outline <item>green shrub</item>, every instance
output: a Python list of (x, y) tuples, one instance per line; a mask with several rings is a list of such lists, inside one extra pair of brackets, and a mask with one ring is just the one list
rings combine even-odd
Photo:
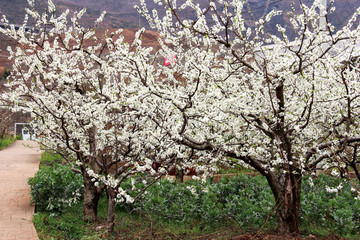
[(11, 73), (12, 72), (8, 69), (6, 69), (2, 72), (4, 73), (0, 76), (0, 80), (6, 80), (6, 79)]
[[(148, 216), (164, 227), (179, 226), (179, 228), (189, 228), (202, 231), (209, 231), (235, 224), (242, 229), (260, 229), (266, 221), (266, 228), (270, 229), (276, 226), (275, 212), (269, 217), (275, 204), (274, 198), (265, 178), (261, 176), (253, 177), (243, 174), (230, 178), (222, 178), (218, 183), (191, 181), (181, 184), (163, 179), (147, 189), (147, 193), (143, 195), (131, 205), (123, 203), (117, 205), (117, 211), (123, 214), (137, 212)], [(301, 228), (308, 234), (327, 236), (335, 234), (344, 237), (356, 237), (360, 231), (360, 200), (356, 200), (350, 184), (343, 180), (324, 175), (320, 175), (316, 180), (309, 177), (304, 177), (302, 187), (301, 210)], [(54, 212), (61, 212), (63, 208), (70, 201), (64, 201), (74, 197), (73, 193), (83, 185), (81, 177), (71, 172), (69, 167), (56, 164), (54, 168), (46, 167), (38, 172), (39, 181), (31, 180), (32, 188), (32, 193), (34, 200), (43, 211)], [(68, 223), (56, 224), (57, 229), (76, 232)], [(142, 181), (147, 177), (139, 175), (135, 177), (138, 189), (146, 186)], [(127, 179), (121, 187), (128, 190), (132, 188), (131, 180)], [(341, 184), (342, 188), (337, 192), (326, 191), (327, 187), (336, 188)], [(130, 192), (132, 196), (136, 196), (138, 192)], [(48, 224), (53, 225), (49, 220)]]
[[(244, 174), (230, 178), (223, 178), (217, 183), (213, 185), (210, 181), (203, 185), (198, 181), (191, 181), (181, 184), (164, 180), (152, 186), (140, 200), (134, 203), (133, 207), (137, 210), (150, 213), (152, 217), (162, 222), (169, 222), (177, 224), (185, 224), (204, 229), (216, 228), (217, 227), (227, 225), (229, 220), (241, 227), (259, 228), (265, 223), (271, 208), (274, 204), (272, 193), (266, 182), (265, 178), (260, 176), (256, 177), (251, 177)], [(274, 217), (270, 217), (270, 222), (274, 222)], [(124, 203), (120, 206), (124, 207)]]
[[(223, 178), (217, 183), (212, 184), (208, 182), (204, 185), (197, 181), (191, 181), (181, 184), (164, 180), (147, 189), (147, 193), (132, 206), (132, 210), (136, 210), (148, 213), (154, 218), (162, 222), (170, 222), (174, 224), (191, 225), (195, 223), (202, 229), (213, 228), (227, 225), (230, 217), (240, 228), (260, 228), (265, 223), (275, 204), (273, 195), (264, 177), (260, 176), (251, 177), (245, 174), (241, 174), (231, 178)], [(307, 229), (312, 233), (326, 236), (334, 233), (344, 236), (353, 236), (360, 231), (360, 200), (355, 200), (355, 194), (351, 190), (351, 185), (344, 180), (328, 176), (324, 174), (313, 180), (313, 185), (309, 177), (304, 177), (301, 202), (301, 225), (303, 229)], [(267, 223), (270, 228), (276, 226), (276, 216), (273, 212)], [(326, 191), (327, 187), (336, 188), (341, 182), (343, 187), (338, 193), (331, 193)], [(119, 209), (123, 211), (130, 206), (121, 204)], [(128, 181), (123, 187), (128, 189), (132, 187)]]
[(3, 139), (0, 139), (0, 150), (5, 148), (10, 145), (17, 140), (12, 136), (7, 136)]
[[(352, 188), (351, 184), (345, 180), (332, 177), (322, 173), (317, 179), (311, 179), (307, 176), (303, 182), (303, 190), (301, 200), (301, 207), (302, 227), (313, 229), (323, 232), (323, 228), (327, 230), (327, 234), (334, 232), (342, 236), (350, 235), (350, 236), (360, 232), (360, 200), (356, 200), (356, 194), (351, 190)], [(340, 190), (332, 192), (328, 188), (333, 189), (337, 188)]]
[[(241, 227), (254, 228), (260, 228), (265, 222), (271, 212), (272, 207), (275, 205), (274, 199), (270, 188), (267, 183), (265, 178), (261, 176), (252, 177), (245, 174), (243, 174), (230, 178), (223, 178), (216, 184), (211, 187), (211, 192), (215, 193), (217, 199), (223, 208), (223, 209), (228, 215), (233, 217)], [(269, 221), (269, 225), (275, 224), (274, 215), (271, 215)]]
[(52, 167), (44, 167), (39, 170), (33, 178), (29, 178), (28, 182), (30, 186), (31, 190), (30, 195), (31, 193), (32, 200), (36, 205), (37, 211), (44, 212), (61, 213), (64, 207), (72, 204), (78, 201), (82, 197), (83, 181), (81, 175), (77, 174), (72, 171), (70, 166), (66, 165), (57, 164)]
[(40, 169), (47, 166), (50, 167), (52, 167), (56, 165), (64, 163), (64, 161), (61, 155), (53, 153), (46, 151), (42, 153), (40, 161)]

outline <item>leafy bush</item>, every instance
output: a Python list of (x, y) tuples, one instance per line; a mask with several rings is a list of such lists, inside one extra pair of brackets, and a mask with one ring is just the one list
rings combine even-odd
[[(134, 203), (133, 209), (149, 213), (152, 217), (162, 222), (171, 222), (177, 224), (186, 224), (203, 229), (207, 229), (226, 225), (229, 220), (233, 223), (235, 222), (240, 227), (244, 227), (259, 228), (264, 224), (274, 203), (271, 191), (266, 183), (264, 178), (260, 176), (256, 177), (250, 177), (244, 174), (230, 178), (223, 178), (217, 183), (213, 184), (209, 181), (203, 185), (198, 181), (191, 181), (181, 184), (164, 180), (152, 186), (142, 198)], [(270, 222), (274, 221), (274, 217), (270, 217)], [(125, 203), (120, 206), (124, 207)]]
[(14, 142), (15, 142), (16, 139), (11, 136), (8, 136), (3, 139), (0, 139), (0, 150), (5, 148)]
[(71, 171), (71, 167), (66, 165), (57, 164), (52, 167), (44, 167), (39, 170), (33, 178), (29, 178), (28, 182), (30, 186), (31, 190), (32, 201), (36, 204), (37, 211), (43, 212), (47, 212), (58, 213), (62, 212), (63, 208), (76, 202), (81, 198), (82, 194), (83, 186), (83, 182), (81, 176)]
[[(223, 209), (228, 215), (233, 217), (237, 222), (239, 226), (243, 227), (260, 228), (265, 222), (271, 212), (272, 207), (275, 205), (274, 199), (270, 188), (266, 182), (265, 178), (261, 176), (252, 177), (244, 174), (242, 174), (230, 179), (226, 178), (222, 178), (219, 182), (211, 187), (211, 192), (216, 193), (216, 198), (223, 208)], [(275, 223), (274, 215), (270, 215), (270, 223), (273, 224)]]
[(6, 79), (11, 73), (12, 72), (8, 69), (5, 69), (0, 77), (0, 80), (6, 80)]
[(302, 225), (305, 227), (315, 228), (314, 227), (322, 229), (323, 228), (328, 229), (329, 232), (334, 232), (342, 236), (346, 236), (348, 234), (352, 235), (360, 232), (360, 200), (356, 200), (356, 193), (352, 191), (352, 187), (350, 183), (343, 179), (334, 178), (324, 174), (322, 174), (316, 179), (311, 179), (310, 177), (306, 177), (303, 183), (303, 191), (301, 201), (301, 205)]
[[(260, 176), (253, 177), (243, 174), (229, 178), (222, 178), (218, 183), (214, 183), (210, 180), (204, 184), (198, 181), (189, 181), (182, 184), (164, 179), (147, 189), (147, 193), (141, 196), (132, 206), (124, 203), (118, 204), (118, 211), (122, 213), (131, 212), (139, 212), (149, 214), (151, 218), (163, 224), (180, 226), (203, 230), (209, 230), (229, 226), (229, 221), (243, 229), (259, 229), (268, 220), (267, 224), (268, 228), (276, 226), (275, 214), (270, 215), (275, 204), (272, 193), (264, 177)], [(324, 174), (315, 179), (304, 177), (302, 186), (301, 211), (301, 228), (312, 234), (328, 236), (334, 234), (351, 237), (356, 236), (360, 231), (360, 200), (355, 199), (355, 193), (351, 190), (352, 186), (344, 180), (331, 177)], [(72, 172), (68, 166), (54, 165), (54, 167), (43, 167), (29, 182), (31, 186), (31, 194), (40, 211), (55, 213), (61, 212), (64, 207), (79, 199), (82, 185), (81, 176)], [(142, 181), (147, 178), (144, 176), (136, 176), (136, 187), (141, 188), (146, 186)], [(123, 183), (121, 187), (129, 190), (133, 187), (130, 179)], [(55, 227), (74, 231), (65, 222)], [(139, 193), (135, 191), (130, 193), (134, 197)], [(335, 191), (330, 189), (340, 189)]]
[[(181, 184), (164, 180), (150, 187), (140, 200), (135, 202), (132, 209), (150, 214), (152, 218), (164, 222), (169, 222), (177, 224), (196, 226), (202, 229), (212, 228), (226, 225), (230, 217), (232, 222), (242, 228), (261, 228), (269, 216), (267, 226), (275, 227), (276, 223), (276, 217), (274, 213), (269, 217), (275, 205), (274, 198), (265, 178), (261, 176), (252, 177), (244, 174), (229, 178), (223, 178), (217, 183), (211, 184), (210, 181), (203, 185), (197, 181), (191, 181)], [(302, 229), (308, 229), (313, 233), (327, 236), (334, 233), (344, 236), (353, 236), (360, 231), (360, 200), (355, 200), (355, 194), (351, 190), (351, 186), (346, 181), (323, 174), (313, 180), (309, 177), (303, 178), (303, 184), (301, 204)], [(336, 189), (341, 184), (342, 188), (336, 193), (325, 189)], [(126, 204), (120, 204), (120, 210), (125, 210)], [(132, 184), (126, 183), (123, 187), (129, 189)]]

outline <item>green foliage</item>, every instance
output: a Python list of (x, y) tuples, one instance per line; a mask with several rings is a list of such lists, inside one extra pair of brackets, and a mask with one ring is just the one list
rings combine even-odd
[(61, 213), (64, 207), (72, 204), (76, 202), (81, 198), (82, 194), (83, 187), (83, 183), (81, 175), (77, 174), (72, 171), (70, 166), (58, 164), (51, 167), (44, 167), (39, 170), (33, 178), (29, 178), (28, 182), (30, 186), (31, 190), (30, 195), (31, 193), (32, 200), (36, 205), (37, 211), (44, 212)]
[[(117, 223), (115, 229), (116, 234), (112, 237), (106, 234), (106, 226), (107, 198), (105, 194), (100, 198), (98, 211), (99, 215), (99, 221), (95, 223), (84, 223), (81, 218), (81, 202), (70, 207), (66, 207), (62, 215), (52, 216), (48, 213), (36, 213), (33, 218), (34, 224), (40, 239), (74, 239), (89, 240), (108, 239), (108, 240), (123, 239), (200, 239), (195, 236), (207, 234), (215, 231), (205, 231), (199, 228), (189, 228), (187, 225), (181, 224), (158, 222), (150, 218), (145, 214), (140, 214), (130, 213), (126, 211), (117, 211), (116, 214)], [(231, 232), (225, 233), (226, 236), (240, 234), (235, 230), (231, 228)], [(230, 239), (228, 236), (222, 239)], [(218, 227), (216, 231), (221, 230)]]
[[(306, 177), (303, 183), (303, 191), (301, 201), (302, 226), (305, 228), (313, 229), (318, 233), (323, 232), (323, 229), (327, 229), (327, 234), (332, 233), (336, 233), (342, 236), (351, 236), (360, 232), (360, 200), (356, 200), (356, 193), (352, 191), (352, 187), (350, 183), (343, 179), (334, 178), (324, 174), (321, 174), (318, 178), (313, 180), (308, 177)], [(326, 191), (329, 189), (340, 189), (336, 192)]]
[[(229, 178), (223, 178), (217, 183), (213, 184), (209, 182), (203, 185), (197, 181), (192, 181), (181, 184), (164, 180), (148, 189), (147, 194), (133, 204), (134, 210), (149, 213), (153, 219), (162, 222), (169, 222), (173, 224), (197, 227), (204, 230), (228, 225), (230, 216), (231, 224), (235, 224), (242, 229), (261, 228), (270, 214), (267, 224), (269, 228), (276, 226), (275, 212), (270, 215), (275, 204), (273, 195), (264, 177), (260, 176), (252, 177), (244, 174)], [(351, 237), (360, 232), (360, 200), (356, 200), (356, 195), (351, 189), (351, 185), (344, 180), (328, 176), (324, 174), (313, 180), (308, 177), (304, 177), (301, 204), (301, 212), (302, 228), (313, 234), (324, 236), (335, 234)], [(342, 187), (337, 193), (325, 190), (329, 188), (336, 189), (341, 183)]]
[(230, 168), (228, 167), (221, 167), (217, 173), (220, 174), (234, 174), (249, 173), (253, 173), (253, 171), (251, 169), (236, 165), (236, 166)]
[[(181, 184), (164, 179), (148, 188), (146, 193), (132, 205), (122, 203), (117, 205), (117, 219), (121, 219), (117, 225), (117, 231), (138, 235), (139, 229), (132, 231), (134, 224), (144, 230), (151, 221), (151, 228), (158, 229), (162, 232), (170, 232), (186, 236), (212, 232), (231, 227), (246, 230), (260, 229), (267, 221), (266, 229), (273, 229), (276, 225), (275, 213), (271, 214), (269, 219), (267, 220), (275, 205), (274, 198), (265, 178), (261, 176), (252, 177), (244, 174), (229, 178), (223, 178), (217, 183), (212, 183), (211, 180), (203, 184), (198, 181), (191, 181)], [(342, 237), (357, 238), (360, 231), (360, 200), (355, 200), (355, 194), (351, 190), (351, 186), (346, 181), (321, 174), (316, 180), (306, 176), (303, 180), (301, 207), (301, 227), (307, 235), (311, 234), (326, 237), (334, 234)], [(70, 168), (63, 172), (56, 170), (58, 166), (65, 167), (57, 164), (54, 168), (46, 167), (42, 168), (41, 187), (46, 190), (42, 196), (37, 195), (42, 203), (42, 209), (48, 214), (38, 213), (34, 220), (38, 222), (37, 229), (41, 228), (47, 235), (56, 236), (62, 231), (71, 233), (72, 238), (61, 237), (61, 239), (99, 239), (99, 233), (94, 233), (97, 238), (83, 238), (88, 235), (89, 228), (95, 228), (87, 225), (81, 225), (76, 221), (81, 221), (80, 202), (74, 207), (68, 207), (62, 200), (57, 201), (61, 207), (51, 209), (47, 207), (56, 200), (47, 201), (57, 194), (61, 198), (65, 195), (56, 193), (64, 190), (56, 190), (56, 186), (63, 189), (74, 183), (74, 175), (66, 180), (59, 181), (58, 177), (71, 173)], [(100, 219), (106, 218), (107, 197), (104, 195), (100, 202), (98, 211)], [(137, 187), (142, 188), (146, 186), (143, 181), (147, 177), (139, 175), (135, 177)], [(132, 188), (131, 179), (123, 183), (121, 187), (128, 190)], [(342, 188), (337, 192), (326, 191), (329, 187), (334, 189), (341, 184)], [(61, 211), (66, 211), (62, 215), (50, 217), (52, 213), (57, 213)], [(139, 193), (135, 191), (130, 194), (135, 196)], [(82, 182), (80, 177), (78, 181), (80, 186)], [(75, 221), (74, 217), (80, 219)], [(56, 173), (47, 173), (51, 171)], [(44, 222), (45, 215), (47, 218)]]
[[(164, 180), (152, 186), (140, 200), (135, 202), (133, 208), (139, 211), (150, 213), (151, 217), (161, 222), (170, 222), (174, 224), (188, 225), (205, 230), (222, 226), (228, 225), (228, 220), (242, 228), (260, 228), (264, 223), (274, 203), (271, 191), (263, 177), (251, 177), (244, 174), (229, 178), (223, 178), (217, 183), (212, 184), (210, 180), (205, 185), (198, 181), (191, 181), (181, 184)], [(270, 217), (270, 222), (274, 223), (274, 217)], [(123, 209), (125, 204), (122, 204)]]
[(5, 69), (1, 75), (0, 76), (0, 81), (6, 80), (7, 78), (11, 73), (12, 72), (8, 69)]
[[(228, 215), (233, 217), (242, 228), (246, 227), (249, 228), (260, 228), (264, 223), (270, 213), (272, 208), (275, 204), (271, 190), (267, 183), (265, 178), (261, 176), (252, 177), (244, 174), (242, 174), (230, 179), (226, 178), (222, 178), (218, 183), (211, 186), (211, 192), (215, 193), (220, 206), (223, 206), (223, 209)], [(270, 220), (270, 225), (275, 224), (275, 220), (272, 214)]]
[(22, 135), (16, 135), (16, 140), (22, 140)]
[(92, 224), (86, 223), (82, 220), (81, 216), (82, 216), (81, 210), (82, 210), (80, 203), (68, 208), (67, 207), (67, 212), (59, 216), (53, 216), (46, 213), (36, 213), (33, 218), (33, 221), (38, 233), (40, 239), (61, 239), (68, 240), (83, 239), (81, 240), (87, 239), (92, 240), (101, 239), (100, 235), (93, 231), (92, 230)]
[(3, 139), (0, 139), (0, 150), (1, 150), (12, 144), (12, 143), (16, 141), (16, 139), (15, 138), (11, 136), (8, 136)]
[(55, 165), (64, 163), (64, 161), (61, 155), (52, 153), (47, 151), (46, 151), (42, 153), (40, 161), (40, 169), (44, 167), (54, 167)]

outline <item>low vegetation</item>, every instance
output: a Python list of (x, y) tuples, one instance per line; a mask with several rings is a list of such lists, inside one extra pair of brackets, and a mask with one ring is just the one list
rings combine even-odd
[(64, 209), (65, 206), (70, 206), (79, 200), (82, 193), (82, 180), (80, 175), (75, 173), (71, 171), (71, 167), (66, 165), (57, 164), (53, 167), (46, 166), (41, 168), (41, 170), (36, 173), (35, 177), (29, 179), (28, 183), (30, 184), (31, 188), (31, 194), (33, 202), (36, 204), (36, 210), (42, 212), (46, 212), (54, 214), (61, 213)]
[[(54, 238), (67, 239), (151, 239), (155, 238), (168, 239), (172, 238), (183, 239), (206, 239), (206, 236), (217, 239), (228, 239), (234, 236), (272, 234), (276, 227), (276, 220), (274, 215), (275, 201), (265, 178), (261, 176), (250, 176), (244, 173), (228, 178), (222, 178), (216, 184), (211, 178), (205, 183), (198, 181), (188, 181), (181, 184), (170, 180), (164, 179), (153, 185), (132, 204), (118, 203), (116, 209), (116, 226), (113, 238), (106, 234), (107, 195), (103, 193), (98, 207), (99, 221), (95, 223), (86, 223), (82, 221), (81, 177), (70, 170), (68, 166), (61, 165), (61, 158), (45, 152), (42, 157), (42, 167), (33, 179), (28, 180), (31, 186), (31, 194), (37, 207), (37, 212), (34, 217), (35, 226), (41, 239), (50, 239)], [(301, 228), (303, 237), (312, 235), (329, 239), (343, 238), (358, 239), (360, 230), (360, 200), (356, 199), (351, 185), (341, 179), (331, 177), (325, 174), (314, 177), (306, 176), (303, 180), (301, 206)], [(148, 179), (143, 175), (138, 175), (133, 178), (137, 187), (142, 187)], [(121, 186), (125, 189), (131, 189), (134, 184), (129, 180)], [(138, 193), (134, 190), (131, 196), (136, 197)]]
[(54, 167), (59, 164), (62, 164), (64, 160), (63, 159), (59, 154), (56, 154), (46, 151), (42, 153), (39, 168), (41, 169), (47, 167)]
[(1, 139), (0, 140), (0, 150), (1, 150), (12, 144), (12, 143), (16, 141), (17, 138), (15, 138), (12, 136), (6, 136), (5, 138)]

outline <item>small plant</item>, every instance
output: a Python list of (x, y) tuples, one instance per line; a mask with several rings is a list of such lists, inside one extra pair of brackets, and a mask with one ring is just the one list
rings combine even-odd
[[(272, 211), (275, 206), (275, 201), (264, 177), (260, 176), (252, 177), (245, 174), (240, 174), (229, 178), (223, 178), (217, 183), (212, 184), (210, 181), (202, 185), (199, 181), (191, 181), (181, 184), (164, 180), (148, 189), (146, 194), (132, 206), (134, 210), (150, 214), (151, 218), (164, 223), (168, 222), (207, 230), (231, 224), (244, 229), (260, 229), (266, 222), (266, 230), (275, 227), (275, 215)], [(356, 200), (355, 195), (351, 190), (351, 186), (346, 181), (323, 174), (313, 180), (308, 177), (304, 178), (303, 185), (303, 194), (301, 205), (302, 229), (308, 229), (313, 234), (324, 236), (335, 234), (342, 236), (352, 236), (360, 231), (360, 200)], [(342, 188), (337, 192), (332, 192), (326, 187), (337, 188), (341, 184)], [(123, 212), (126, 208), (125, 204), (121, 204), (119, 209)]]
[(75, 203), (81, 199), (82, 194), (83, 182), (81, 176), (71, 171), (71, 167), (66, 165), (57, 164), (52, 167), (44, 167), (39, 170), (33, 178), (29, 178), (28, 182), (31, 189), (30, 193), (33, 201), (36, 205), (37, 212), (42, 212), (61, 213), (65, 206), (69, 206)]
[(14, 142), (15, 142), (16, 139), (11, 136), (7, 136), (3, 139), (0, 139), (0, 150), (1, 150), (12, 144)]

